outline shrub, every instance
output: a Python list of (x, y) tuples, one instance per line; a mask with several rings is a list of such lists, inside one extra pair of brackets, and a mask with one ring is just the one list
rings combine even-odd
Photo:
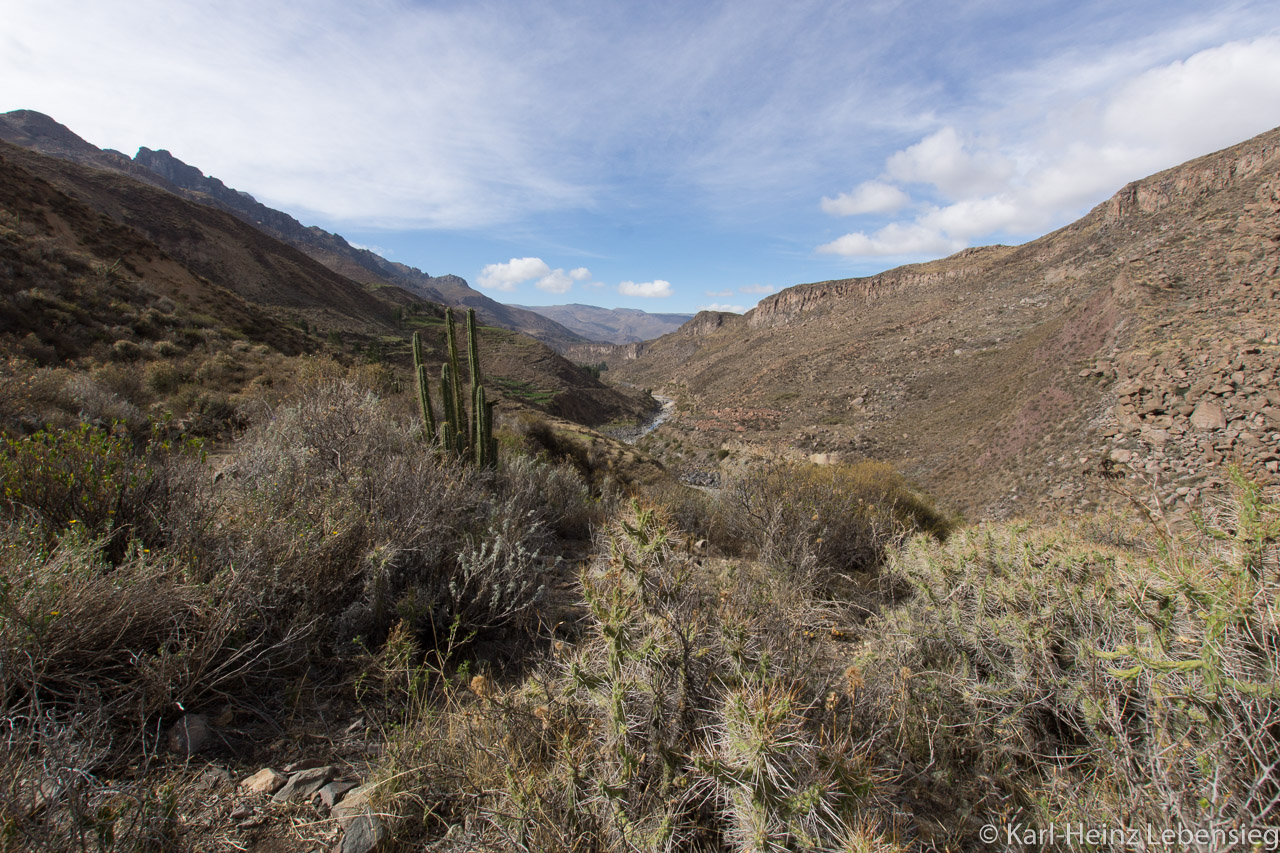
[(157, 356), (165, 358), (172, 358), (181, 354), (183, 350), (178, 344), (170, 340), (161, 340), (155, 342), (152, 346), (152, 352)]
[(43, 430), (31, 436), (4, 439), (0, 446), (0, 485), (3, 489), (3, 508), (10, 518), (33, 521), (45, 541), (52, 541), (77, 524), (91, 536), (104, 538), (111, 559), (120, 559), (130, 538), (152, 540), (154, 532), (154, 500), (160, 488), (155, 469), (134, 452), (131, 440), (119, 430), (108, 431), (84, 424), (70, 430)]
[(418, 441), (413, 423), (391, 417), (381, 399), (348, 380), (320, 383), (305, 400), (279, 408), (243, 439), (236, 463), (227, 470), (237, 492), (228, 511), (235, 513), (234, 541), (228, 545), (239, 564), (256, 566), (258, 606), (275, 620), (314, 619), (326, 643), (342, 644), (358, 637), (375, 647), (398, 621), (403, 621), (428, 650), (451, 634), (464, 637), (517, 627), (539, 599), (545, 549), (553, 540), (551, 525), (566, 523), (580, 494), (564, 475), (539, 466), (519, 465), (500, 474), (473, 470), (433, 454)]
[(116, 341), (112, 344), (111, 353), (113, 359), (118, 361), (127, 362), (135, 361), (142, 357), (143, 351), (141, 347), (134, 341), (127, 339), (121, 339)]
[(649, 485), (640, 490), (645, 499), (661, 507), (679, 529), (686, 531), (692, 538), (705, 540), (723, 553), (737, 556), (743, 553), (745, 544), (740, 527), (732, 517), (732, 512), (720, 493), (712, 493), (680, 483), (673, 478), (666, 478)]
[(956, 842), (972, 841), (979, 823), (1017, 820), (1042, 826), (1070, 822), (1154, 832), (1245, 830), (1274, 824), (1277, 814), (1275, 771), (1280, 750), (1280, 634), (1274, 610), (1280, 587), (1280, 504), (1265, 499), (1257, 486), (1240, 481), (1234, 505), (1218, 510), (1193, 531), (1151, 530), (1145, 552), (1088, 542), (1071, 531), (1006, 524), (980, 526), (952, 536), (944, 545), (918, 537), (887, 569), (917, 592), (912, 600), (871, 625), (863, 662), (869, 701), (891, 728), (904, 765), (926, 775), (937, 797), (984, 805), (953, 827)]
[(461, 849), (483, 848), (510, 838), (531, 849), (668, 850), (689, 849), (831, 849), (841, 844), (883, 850), (871, 816), (880, 805), (879, 772), (866, 752), (847, 738), (849, 700), (834, 698), (817, 647), (794, 644), (795, 626), (766, 590), (743, 594), (756, 580), (746, 573), (723, 579), (699, 567), (682, 536), (660, 512), (637, 504), (621, 511), (601, 535), (597, 558), (581, 571), (580, 581), (590, 616), (583, 641), (512, 689), (504, 690), (486, 676), (448, 678), (443, 670), (423, 671), (408, 721), (389, 745), (380, 773), (386, 810), (422, 815), (418, 831), (443, 831), (443, 822), (467, 826), (450, 838)]
[(0, 524), (0, 816), (0, 849), (107, 849), (150, 849), (176, 831), (173, 803), (163, 808), (137, 763), (157, 754), (164, 718), (178, 708), (197, 708), (214, 697), (255, 695), (297, 660), (287, 642), (266, 647), (235, 608), (219, 604), (217, 592), (185, 583), (165, 556), (136, 545), (120, 562), (108, 559), (108, 540), (94, 537), (78, 524), (47, 543), (42, 532), (11, 520)]
[(64, 394), (73, 411), (77, 411), (79, 420), (90, 420), (103, 428), (118, 423), (125, 425), (135, 436), (144, 436), (148, 428), (147, 418), (135, 404), (89, 374), (83, 373), (70, 373), (64, 388)]
[(145, 366), (143, 383), (149, 392), (158, 396), (167, 396), (177, 391), (183, 380), (182, 372), (177, 366), (169, 362), (157, 361)]
[(790, 569), (800, 578), (830, 592), (833, 580), (852, 572), (868, 572), (877, 567), (889, 547), (919, 530), (941, 539), (950, 530), (951, 522), (923, 495), (885, 463), (864, 462), (829, 466), (787, 463), (744, 470), (726, 484), (724, 497), (740, 539), (753, 544), (761, 559), (773, 565)]
[(238, 382), (244, 377), (245, 371), (244, 366), (229, 353), (225, 352), (220, 352), (206, 359), (194, 372), (194, 379), (200, 384), (216, 387), (220, 387)]

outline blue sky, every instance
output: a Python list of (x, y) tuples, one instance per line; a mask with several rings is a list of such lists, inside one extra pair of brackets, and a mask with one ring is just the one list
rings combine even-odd
[(455, 273), (500, 301), (528, 304), (575, 302), (663, 311), (749, 307), (768, 292), (804, 282), (868, 274), (975, 245), (1023, 242), (1072, 221), (1127, 182), (1280, 125), (1280, 2), (1039, 2), (1028, 0), (981, 2), (484, 2), (240, 2), (0, 0), (0, 111), (27, 107), (49, 114), (95, 144), (132, 153), (140, 146), (161, 148), (263, 201), (431, 274)]

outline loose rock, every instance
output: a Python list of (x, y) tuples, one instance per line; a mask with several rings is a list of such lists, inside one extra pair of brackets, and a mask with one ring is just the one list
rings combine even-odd
[(274, 794), (288, 782), (288, 776), (268, 767), (264, 767), (256, 773), (241, 782), (241, 787), (257, 793)]
[(1226, 419), (1222, 408), (1214, 403), (1202, 402), (1197, 404), (1190, 417), (1191, 424), (1194, 428), (1202, 430), (1220, 430), (1226, 428)]
[(300, 771), (290, 776), (288, 781), (272, 798), (277, 802), (304, 801), (308, 799), (334, 778), (336, 774), (336, 768), (330, 765)]

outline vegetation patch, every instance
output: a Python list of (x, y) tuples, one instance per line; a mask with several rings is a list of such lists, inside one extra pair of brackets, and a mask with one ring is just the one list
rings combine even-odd
[(539, 406), (545, 406), (551, 403), (557, 395), (555, 391), (540, 388), (528, 381), (494, 376), (490, 381), (506, 395), (517, 400)]

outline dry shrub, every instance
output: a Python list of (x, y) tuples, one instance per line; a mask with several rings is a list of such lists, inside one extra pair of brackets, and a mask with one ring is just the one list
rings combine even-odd
[(594, 498), (587, 483), (575, 467), (565, 463), (551, 463), (520, 455), (503, 458), (497, 485), (498, 494), (514, 504), (510, 512), (534, 516), (548, 532), (564, 538), (581, 540), (590, 538), (593, 527), (605, 519), (602, 500)]
[(426, 643), (460, 630), (462, 635), (497, 628), (518, 628), (538, 599), (553, 527), (581, 516), (583, 493), (564, 473), (531, 464), (514, 464), (498, 475), (442, 458), (418, 439), (416, 424), (391, 417), (381, 399), (355, 382), (338, 380), (321, 384), (302, 401), (278, 408), (240, 444), (237, 460), (227, 471), (236, 496), (226, 509), (236, 565), (253, 567), (260, 607), (281, 621), (318, 618), (332, 631), (325, 641), (342, 643), (359, 637), (376, 648), (396, 621), (406, 621)]
[(952, 523), (923, 495), (886, 464), (875, 462), (826, 466), (790, 463), (745, 469), (725, 485), (723, 499), (738, 537), (751, 545), (764, 562), (793, 571), (797, 582), (813, 585), (818, 594), (830, 594), (840, 576), (876, 569), (888, 549), (918, 531), (943, 539)]
[(695, 540), (704, 540), (724, 554), (737, 555), (743, 553), (745, 544), (738, 526), (734, 522), (732, 509), (723, 499), (720, 492), (710, 492), (683, 484), (672, 478), (666, 478), (644, 487), (641, 492), (645, 500), (661, 507), (671, 518), (674, 524)]
[(64, 424), (74, 421), (65, 411), (65, 397), (63, 390), (67, 381), (67, 370), (58, 368), (36, 368), (30, 363), (18, 358), (0, 359), (0, 428), (20, 432), (33, 432), (50, 423)]
[(150, 394), (157, 396), (166, 396), (175, 392), (183, 382), (183, 374), (181, 369), (174, 363), (167, 361), (157, 361), (147, 364), (144, 370), (143, 385)]
[(80, 420), (91, 422), (103, 427), (122, 422), (135, 435), (144, 435), (149, 425), (146, 417), (135, 404), (89, 374), (83, 373), (72, 373), (69, 377), (63, 392)]
[(48, 547), (41, 532), (10, 521), (0, 528), (0, 781), (0, 849), (144, 849), (168, 849), (158, 842), (175, 830), (173, 801), (166, 806), (142, 778), (113, 784), (103, 780), (134, 776), (125, 768), (156, 754), (163, 718), (181, 707), (198, 707), (215, 696), (252, 695), (293, 664), (297, 650), (284, 643), (268, 646), (246, 630), (239, 612), (220, 601), (216, 590), (185, 584), (169, 559), (139, 546), (114, 566), (105, 558), (105, 541), (93, 538), (78, 524)]
[(869, 695), (882, 719), (893, 723), (902, 764), (938, 802), (970, 802), (968, 820), (952, 820), (953, 842), (971, 843), (980, 824), (1007, 821), (1044, 827), (1074, 822), (1140, 832), (1207, 832), (1211, 849), (1248, 849), (1217, 833), (1274, 826), (1280, 803), (1280, 622), (1278, 614), (1280, 506), (1253, 485), (1239, 480), (1236, 500), (1191, 531), (1149, 529), (1145, 551), (1084, 542), (1072, 531), (1012, 525), (981, 526), (954, 535), (945, 545), (919, 538), (890, 563), (889, 571), (916, 589), (916, 597), (872, 626), (863, 662)]
[(590, 616), (586, 638), (516, 686), (504, 690), (485, 676), (449, 678), (439, 669), (416, 681), (421, 691), (408, 722), (390, 742), (381, 772), (389, 809), (411, 819), (403, 833), (440, 834), (449, 824), (456, 827), (435, 849), (682, 850), (828, 849), (854, 841), (881, 850), (873, 816), (883, 794), (875, 762), (848, 735), (852, 703), (812, 644), (789, 656), (772, 654), (800, 632), (798, 624), (781, 625), (776, 604), (763, 596), (738, 596), (745, 574), (726, 581), (705, 570), (690, 553), (686, 540), (661, 512), (632, 504), (602, 532), (597, 557), (579, 577)]

